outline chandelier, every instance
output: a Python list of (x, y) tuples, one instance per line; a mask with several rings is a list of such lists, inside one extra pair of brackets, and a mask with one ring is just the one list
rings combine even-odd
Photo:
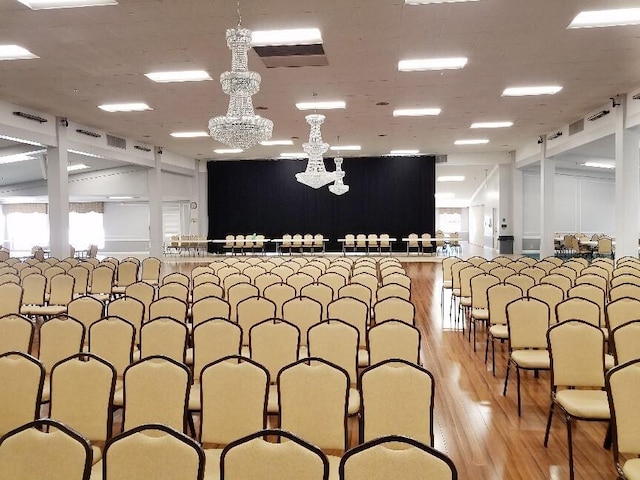
[(241, 28), (241, 18), (238, 0), (238, 26), (226, 31), (227, 46), (232, 51), (232, 69), (223, 73), (220, 77), (223, 92), (231, 97), (226, 115), (211, 118), (209, 122), (210, 135), (214, 139), (230, 147), (246, 149), (271, 138), (273, 127), (272, 121), (255, 114), (251, 97), (259, 91), (261, 79), (260, 74), (248, 70), (248, 52), (251, 48), (252, 34), (249, 29)]
[(305, 117), (306, 121), (311, 125), (311, 128), (308, 142), (303, 144), (303, 150), (308, 154), (308, 163), (305, 171), (295, 174), (297, 181), (315, 189), (322, 187), (332, 182), (336, 179), (335, 173), (326, 171), (322, 155), (328, 150), (329, 144), (322, 142), (320, 127), (325, 120), (325, 116), (320, 114), (310, 114)]
[(343, 162), (343, 158), (337, 156), (334, 160), (336, 167), (334, 174), (336, 178), (333, 184), (328, 187), (331, 192), (336, 195), (343, 195), (349, 191), (349, 186), (344, 184), (343, 181), (345, 174), (341, 167)]

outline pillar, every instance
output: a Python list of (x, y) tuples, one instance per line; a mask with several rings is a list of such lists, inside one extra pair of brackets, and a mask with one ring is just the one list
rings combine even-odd
[(49, 208), (48, 212), (50, 236), (50, 249), (51, 255), (61, 259), (70, 256), (69, 239), (69, 194), (68, 179), (67, 124), (66, 119), (56, 117), (56, 125), (57, 147), (49, 147), (47, 151), (47, 184)]
[(149, 214), (149, 235), (150, 243), (149, 248), (150, 252), (150, 256), (161, 258), (163, 253), (163, 240), (162, 203), (162, 172), (161, 168), (162, 148), (156, 147), (154, 152), (155, 164), (148, 172), (148, 188)]
[(554, 191), (555, 161), (551, 158), (547, 158), (546, 154), (547, 146), (547, 139), (544, 135), (542, 139), (540, 159), (541, 196), (540, 201), (540, 212), (541, 216), (540, 231), (540, 258), (554, 255), (555, 251), (554, 246), (554, 228), (555, 224), (554, 205)]

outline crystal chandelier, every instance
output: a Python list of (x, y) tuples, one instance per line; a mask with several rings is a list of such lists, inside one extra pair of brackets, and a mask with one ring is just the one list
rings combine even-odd
[(259, 91), (261, 79), (260, 74), (248, 70), (248, 52), (251, 48), (252, 33), (249, 29), (241, 28), (241, 20), (239, 4), (238, 0), (238, 26), (226, 31), (227, 46), (232, 51), (232, 69), (223, 73), (220, 77), (223, 92), (230, 96), (229, 105), (226, 115), (211, 118), (209, 122), (209, 128), (212, 138), (230, 147), (246, 149), (271, 138), (273, 127), (272, 121), (255, 114), (251, 97)]
[(317, 189), (326, 185), (332, 182), (336, 179), (335, 173), (326, 171), (322, 155), (328, 150), (329, 144), (323, 142), (321, 136), (320, 127), (325, 120), (325, 116), (320, 114), (312, 114), (305, 117), (306, 121), (311, 125), (311, 128), (308, 142), (303, 144), (303, 150), (307, 153), (309, 158), (305, 172), (301, 172), (296, 174), (297, 181), (313, 188)]
[(334, 174), (336, 178), (333, 184), (328, 187), (331, 192), (336, 195), (343, 195), (349, 191), (349, 186), (344, 184), (343, 181), (345, 174), (341, 167), (343, 162), (343, 158), (337, 156), (334, 160), (336, 167)]

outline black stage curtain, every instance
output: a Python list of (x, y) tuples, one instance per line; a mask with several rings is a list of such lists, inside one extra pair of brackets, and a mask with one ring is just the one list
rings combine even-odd
[[(409, 157), (346, 158), (343, 165), (346, 175), (344, 182), (350, 186), (350, 191), (342, 196), (333, 195), (326, 186), (316, 190), (296, 181), (295, 174), (305, 169), (307, 160), (208, 161), (208, 191), (209, 239), (222, 239), (228, 234), (264, 234), (266, 238), (281, 238), (283, 234), (321, 234), (330, 239), (327, 250), (339, 250), (342, 246), (335, 240), (349, 233), (386, 233), (398, 239), (393, 250), (401, 250), (405, 245), (399, 240), (411, 233), (434, 233), (435, 221), (435, 158), (431, 156)], [(334, 169), (333, 160), (324, 159), (330, 170)]]

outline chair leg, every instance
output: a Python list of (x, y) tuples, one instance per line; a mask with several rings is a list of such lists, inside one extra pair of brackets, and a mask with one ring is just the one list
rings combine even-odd
[(511, 364), (511, 360), (509, 360), (507, 364), (507, 366), (505, 378), (505, 382), (503, 392), (503, 396), (506, 396), (507, 392), (508, 383), (509, 377), (510, 368)]
[(489, 333), (488, 331), (486, 336), (485, 355), (485, 366), (488, 360), (489, 341)]
[(612, 426), (611, 422), (609, 422), (603, 445), (603, 446), (606, 450), (610, 450), (611, 449), (612, 441)]
[(544, 443), (544, 447), (546, 448), (547, 447), (549, 438), (552, 420), (554, 411), (555, 403), (551, 401), (547, 423), (545, 434)]
[(565, 416), (566, 418), (567, 430), (568, 448), (569, 462), (570, 480), (574, 480), (574, 475), (575, 477), (574, 470), (573, 454), (572, 435), (572, 419), (570, 415), (566, 414)]
[(520, 418), (521, 414), (521, 387), (520, 370), (516, 364), (517, 389), (517, 393), (518, 411), (518, 415)]
[(492, 367), (493, 375), (495, 378), (496, 373), (495, 362), (495, 340), (493, 337), (491, 342), (492, 352)]

